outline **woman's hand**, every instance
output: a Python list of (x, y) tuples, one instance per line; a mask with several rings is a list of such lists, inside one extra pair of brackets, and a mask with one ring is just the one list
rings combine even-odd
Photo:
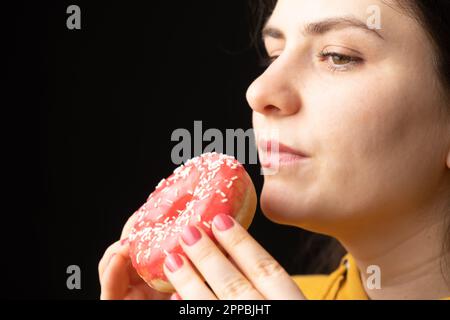
[(134, 222), (134, 216), (132, 216), (125, 225), (122, 232), (121, 240), (114, 243), (108, 247), (99, 263), (98, 269), (101, 288), (101, 294), (100, 298), (105, 300), (116, 299), (128, 299), (126, 300), (135, 299), (170, 299), (171, 295), (158, 292), (147, 285), (143, 279), (139, 276), (132, 265), (129, 255), (129, 244), (127, 238), (132, 226)]
[(161, 293), (149, 287), (141, 277), (137, 273), (132, 265), (128, 253), (129, 245), (125, 238), (125, 241), (118, 241), (113, 244), (106, 250), (104, 255), (99, 264), (99, 275), (101, 287), (101, 294), (100, 299), (105, 300), (125, 300), (170, 299), (170, 294)]
[[(189, 259), (177, 254), (171, 254), (165, 259), (164, 272), (182, 299), (305, 299), (299, 288), (284, 269), (280, 266), (278, 262), (253, 239), (244, 228), (228, 215), (221, 214), (215, 217), (211, 227), (215, 238), (231, 258), (233, 262), (228, 259), (221, 250), (206, 234), (203, 230), (193, 227), (186, 227), (180, 239), (181, 246)], [(202, 277), (207, 281), (207, 286)], [(195, 268), (190, 264), (191, 260)]]

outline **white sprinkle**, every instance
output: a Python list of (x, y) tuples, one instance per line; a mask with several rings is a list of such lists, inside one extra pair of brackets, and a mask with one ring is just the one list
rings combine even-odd
[(232, 181), (239, 178), (237, 177), (239, 176), (233, 176), (231, 179)]
[(210, 224), (205, 221), (203, 221), (203, 223), (207, 228), (211, 228)]
[(170, 217), (166, 217), (164, 221), (164, 223), (167, 223), (169, 221)]
[(199, 200), (203, 200), (209, 197), (211, 195), (209, 194), (205, 194), (207, 195), (203, 195), (200, 199), (199, 197)]
[(201, 216), (199, 215), (198, 214), (197, 219), (200, 223), (201, 219)]
[(158, 203), (156, 201), (154, 204), (154, 208), (157, 208), (158, 207)]
[(228, 201), (228, 199), (224, 198), (226, 199), (222, 199), (221, 202), (224, 203)]
[(193, 192), (190, 190), (188, 190), (187, 193), (191, 195), (193, 195)]
[(233, 183), (233, 181), (230, 181), (227, 185), (226, 187), (229, 189), (232, 185)]
[(178, 196), (178, 189), (175, 189), (175, 196)]
[(169, 253), (166, 249), (163, 249), (163, 251), (168, 257)]
[(159, 220), (162, 216), (163, 218), (163, 214), (161, 214), (157, 216), (156, 219)]
[(216, 169), (218, 170), (213, 171), (211, 179), (212, 178), (213, 180), (216, 174), (220, 169), (220, 168), (220, 167)]
[(140, 262), (140, 256), (142, 253), (142, 251), (140, 251), (137, 253), (136, 260), (137, 264), (141, 263)]
[(162, 186), (162, 185), (165, 181), (164, 177), (158, 184), (156, 188), (158, 189), (158, 188)]
[(170, 203), (168, 204), (173, 204), (173, 201), (169, 199), (166, 199), (166, 202)]

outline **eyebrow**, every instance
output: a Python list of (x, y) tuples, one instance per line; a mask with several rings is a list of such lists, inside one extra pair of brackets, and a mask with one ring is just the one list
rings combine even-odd
[[(330, 31), (343, 29), (346, 28), (355, 28), (360, 29), (366, 32), (369, 32), (384, 40), (384, 37), (375, 29), (369, 28), (367, 24), (356, 18), (351, 16), (344, 17), (334, 17), (315, 22), (312, 22), (305, 25), (301, 33), (306, 36), (308, 35), (312, 36), (323, 35)], [(282, 31), (276, 28), (271, 26), (268, 22), (264, 27), (262, 31), (262, 36), (263, 40), (269, 37), (277, 39), (284, 39), (285, 37)]]

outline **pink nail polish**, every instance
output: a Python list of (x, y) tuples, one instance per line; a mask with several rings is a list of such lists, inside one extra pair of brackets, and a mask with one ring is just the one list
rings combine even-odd
[(177, 293), (173, 293), (170, 298), (170, 300), (183, 300), (179, 294)]
[(214, 226), (220, 231), (224, 231), (230, 229), (234, 224), (234, 223), (230, 216), (226, 214), (219, 214), (215, 216), (213, 220)]
[(174, 272), (180, 268), (183, 264), (183, 261), (181, 257), (177, 254), (171, 254), (166, 257), (165, 262), (166, 267), (171, 271), (169, 272)]
[(198, 229), (193, 226), (186, 226), (183, 231), (182, 235), (181, 236), (184, 242), (189, 246), (191, 246), (195, 244), (201, 238), (201, 234)]

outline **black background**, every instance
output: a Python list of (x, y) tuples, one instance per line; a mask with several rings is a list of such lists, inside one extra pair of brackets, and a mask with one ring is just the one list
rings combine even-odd
[[(6, 64), (9, 77), (7, 95), (10, 99), (4, 109), (3, 158), (6, 162), (4, 177), (6, 193), (3, 232), (5, 236), (2, 267), (6, 267), (6, 283), (1, 294), (8, 298), (94, 299), (99, 297), (97, 264), (107, 246), (118, 239), (122, 227), (126, 220), (143, 202), (161, 178), (168, 176), (176, 166), (171, 162), (170, 153), (176, 142), (171, 141), (171, 133), (177, 128), (186, 128), (193, 134), (194, 120), (202, 121), (203, 129), (218, 128), (224, 133), (226, 128), (251, 128), (251, 111), (245, 99), (245, 90), (261, 72), (256, 51), (250, 44), (249, 1), (209, 1), (84, 1), (19, 2), (5, 13), (12, 19), (13, 46)], [(310, 235), (305, 231), (275, 224), (267, 220), (259, 210), (249, 232), (291, 273), (311, 272), (311, 250), (302, 256), (301, 248)], [(82, 273), (82, 290), (68, 290), (66, 286), (66, 267), (73, 264), (79, 265)], [(66, 26), (66, 7), (75, 3), (81, 7), (81, 30), (68, 30)], [(263, 181), (258, 165), (246, 165), (259, 194)]]

